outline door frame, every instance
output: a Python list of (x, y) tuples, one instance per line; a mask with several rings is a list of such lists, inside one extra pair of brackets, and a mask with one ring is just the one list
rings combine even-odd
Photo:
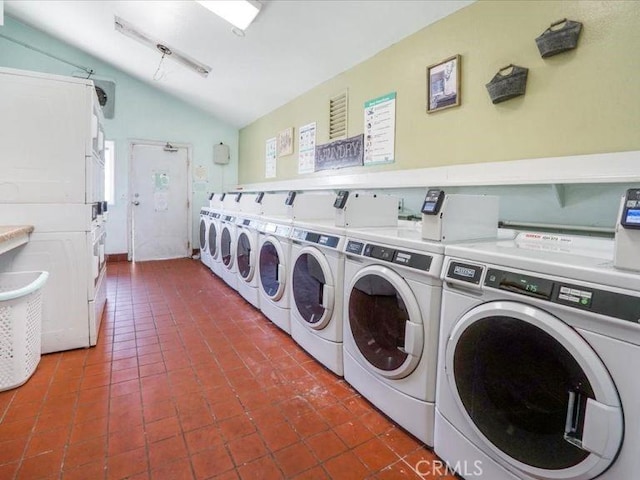
[[(127, 260), (132, 262), (133, 238), (132, 220), (133, 214), (131, 195), (133, 191), (133, 155), (134, 147), (139, 145), (148, 146), (157, 146), (164, 147), (168, 141), (160, 141), (136, 139), (128, 139), (128, 176), (127, 183), (128, 187), (127, 196)], [(187, 149), (187, 200), (188, 204), (187, 215), (188, 240), (190, 248), (188, 258), (191, 258), (191, 253), (193, 250), (193, 206), (192, 163), (192, 145), (187, 143), (169, 142), (172, 146)]]

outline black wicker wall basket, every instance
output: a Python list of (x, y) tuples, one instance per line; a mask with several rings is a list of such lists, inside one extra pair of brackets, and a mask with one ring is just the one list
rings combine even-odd
[[(582, 23), (576, 21), (568, 20), (566, 18), (553, 23), (538, 37), (535, 40), (540, 53), (543, 58), (549, 57), (576, 48), (579, 36), (582, 29)], [(562, 25), (560, 28), (555, 29), (553, 28)]]
[(510, 99), (525, 94), (528, 72), (528, 68), (522, 67), (511, 64), (500, 69), (490, 82), (485, 84), (492, 102), (496, 104)]

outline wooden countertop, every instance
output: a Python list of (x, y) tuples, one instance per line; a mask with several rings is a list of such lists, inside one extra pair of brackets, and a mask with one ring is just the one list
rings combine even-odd
[(4, 253), (10, 250), (26, 243), (29, 239), (29, 234), (34, 231), (34, 227), (30, 225), (12, 226), (8, 226), (0, 225), (0, 254)]

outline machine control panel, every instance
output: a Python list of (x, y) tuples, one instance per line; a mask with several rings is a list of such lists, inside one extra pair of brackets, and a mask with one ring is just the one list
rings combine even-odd
[(291, 238), (295, 240), (304, 241), (332, 248), (336, 248), (338, 246), (340, 238), (335, 236), (321, 234), (309, 231), (298, 229), (294, 229)]
[(236, 217), (232, 216), (224, 216), (222, 220), (230, 223), (236, 223)]
[(271, 223), (264, 223), (260, 228), (261, 231), (268, 234), (273, 234), (277, 236), (289, 238), (291, 231), (291, 226), (282, 225)]
[(578, 285), (555, 281), (511, 271), (489, 268), (485, 277), (484, 286), (506, 291), (586, 311), (635, 323), (640, 323), (640, 297), (634, 296)]
[(220, 214), (218, 213), (212, 213), (214, 212), (210, 213), (210, 216), (214, 218), (220, 218)]
[(208, 213), (204, 208), (200, 210), (200, 214), (203, 215), (208, 215)]
[(619, 223), (625, 228), (640, 229), (640, 189), (629, 189), (626, 193), (622, 215)]
[[(399, 250), (393, 248), (371, 244), (366, 244), (363, 251), (362, 255), (384, 261), (423, 271), (429, 271), (432, 260), (432, 256), (417, 253)], [(350, 249), (348, 245), (346, 249)]]
[(255, 198), (255, 203), (261, 204), (264, 196), (265, 192), (258, 192)]
[(452, 279), (478, 285), (485, 267), (453, 261), (450, 261), (446, 277)]
[(290, 191), (287, 196), (285, 200), (285, 205), (290, 206), (292, 206), (294, 202), (296, 196), (296, 192), (294, 191)]
[(336, 209), (343, 209), (346, 205), (349, 194), (349, 191), (345, 190), (340, 190), (342, 191), (339, 191), (333, 205)]
[(445, 198), (445, 193), (443, 190), (435, 189), (429, 189), (424, 200), (421, 211), (423, 214), (430, 215), (435, 215), (439, 213)]

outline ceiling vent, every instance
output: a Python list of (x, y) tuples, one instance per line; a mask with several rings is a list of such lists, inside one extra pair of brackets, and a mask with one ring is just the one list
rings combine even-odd
[(99, 102), (103, 112), (103, 116), (108, 119), (114, 118), (115, 104), (115, 82), (110, 81), (95, 79), (93, 80)]
[(347, 137), (348, 105), (348, 92), (347, 90), (329, 99), (329, 141), (342, 139)]

